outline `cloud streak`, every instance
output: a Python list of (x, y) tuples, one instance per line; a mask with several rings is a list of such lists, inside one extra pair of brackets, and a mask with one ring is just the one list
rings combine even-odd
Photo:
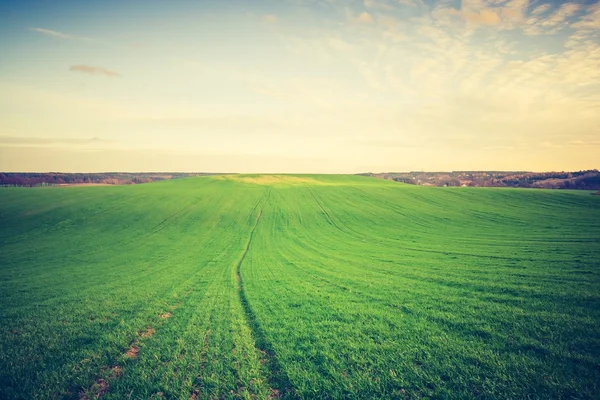
[(39, 33), (43, 35), (61, 39), (70, 40), (79, 40), (83, 41), (104, 43), (100, 41), (89, 37), (69, 34), (54, 30), (36, 27), (32, 28), (29, 30)]
[(69, 68), (70, 71), (77, 72), (86, 73), (92, 75), (100, 75), (108, 77), (121, 77), (120, 73), (101, 67), (92, 66), (86, 65), (74, 65)]
[(0, 145), (5, 146), (25, 147), (30, 146), (44, 146), (42, 147), (60, 145), (76, 145), (80, 146), (82, 145), (105, 144), (111, 143), (111, 141), (97, 137), (89, 138), (49, 137), (45, 138), (39, 137), (27, 137), (5, 136), (0, 136)]
[(40, 33), (44, 35), (63, 39), (73, 39), (76, 38), (72, 35), (67, 34), (60, 32), (48, 29), (40, 28), (30, 28), (30, 30)]

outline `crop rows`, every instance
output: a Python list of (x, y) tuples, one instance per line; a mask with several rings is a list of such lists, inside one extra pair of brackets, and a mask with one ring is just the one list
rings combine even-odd
[(135, 186), (68, 188), (4, 188), (0, 195), (0, 398), (184, 398), (594, 398), (600, 390), (600, 200), (586, 192), (506, 189), (435, 188), (417, 187), (362, 177), (336, 176), (222, 176), (183, 179)]

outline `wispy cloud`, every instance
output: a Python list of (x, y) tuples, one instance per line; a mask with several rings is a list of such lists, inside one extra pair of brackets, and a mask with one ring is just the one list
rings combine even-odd
[(270, 24), (274, 24), (278, 22), (279, 20), (277, 16), (272, 14), (264, 14), (261, 19), (265, 23)]
[(90, 138), (71, 138), (49, 137), (46, 138), (36, 137), (0, 136), (0, 145), (7, 146), (23, 147), (24, 146), (40, 146), (71, 145), (77, 145), (108, 144), (112, 141), (96, 137)]
[(545, 13), (551, 8), (550, 4), (543, 4), (538, 6), (530, 13), (533, 15), (540, 15)]
[(355, 20), (357, 23), (368, 24), (375, 22), (372, 16), (372, 15), (366, 12), (362, 12)]
[(118, 77), (122, 76), (118, 73), (102, 67), (98, 67), (86, 65), (74, 65), (70, 67), (70, 71), (86, 73), (93, 75), (102, 75), (108, 77)]
[(573, 141), (572, 141), (568, 144), (575, 146), (600, 146), (600, 140), (592, 140), (588, 141), (580, 140), (575, 140)]
[[(358, 142), (368, 146), (388, 148), (394, 148), (398, 147), (405, 148), (413, 148), (422, 146), (426, 146), (423, 144), (419, 144), (411, 142), (405, 140), (387, 139), (375, 139), (371, 140), (362, 140)], [(428, 146), (431, 147), (431, 145)]]
[(499, 6), (493, 2), (477, 1), (476, 0), (463, 2), (462, 7), (458, 9), (446, 7), (443, 3), (435, 8), (432, 13), (433, 17), (439, 20), (445, 20), (449, 17), (457, 17), (465, 22), (469, 28), (476, 28), (482, 26), (496, 26), (500, 29), (513, 29), (524, 24), (527, 1), (519, 0), (511, 0)]
[(499, 24), (501, 20), (499, 14), (493, 10), (488, 9), (484, 9), (478, 12), (463, 12), (461, 15), (466, 21), (472, 24), (479, 25), (495, 25)]
[(65, 39), (71, 39), (76, 38), (72, 35), (71, 35), (56, 31), (48, 29), (40, 28), (29, 28), (33, 31), (40, 33), (44, 35), (60, 38)]
[(524, 33), (536, 35), (537, 34), (553, 34), (564, 28), (569, 26), (571, 18), (578, 13), (581, 8), (580, 4), (570, 3), (564, 3), (552, 13), (548, 14), (550, 6), (546, 4), (539, 6), (531, 12), (531, 17), (527, 19), (526, 24), (523, 28)]
[(572, 27), (576, 29), (587, 30), (596, 30), (600, 29), (600, 3), (596, 3), (589, 6), (586, 13), (578, 22), (573, 24)]
[(376, 0), (364, 0), (363, 3), (365, 7), (365, 8), (369, 9), (382, 10), (391, 11), (389, 10), (394, 10), (394, 7), (386, 1)]
[(77, 40), (93, 42), (98, 42), (103, 43), (96, 39), (84, 36), (69, 34), (54, 30), (47, 29), (43, 28), (34, 27), (29, 29), (31, 30), (47, 36), (63, 39), (72, 40)]
[[(9, 109), (18, 103), (23, 110), (39, 110), (40, 118), (8, 122), (20, 131), (0, 131), (4, 135), (78, 136), (80, 131), (92, 136), (107, 133), (129, 146), (140, 138), (149, 144), (178, 147), (202, 146), (207, 136), (239, 135), (237, 148), (297, 152), (308, 131), (315, 140), (303, 147), (307, 154), (340, 144), (347, 147), (343, 157), (350, 163), (364, 155), (375, 163), (418, 162), (429, 156), (431, 169), (448, 159), (473, 159), (481, 165), (505, 165), (500, 153), (513, 150), (533, 169), (537, 163), (575, 165), (597, 157), (600, 116), (600, 3), (575, 0), (473, 0), (424, 2), (420, 0), (320, 0), (288, 0), (298, 6), (255, 9), (235, 15), (207, 18), (217, 39), (206, 41), (206, 51), (199, 51), (196, 39), (206, 32), (196, 22), (178, 21), (171, 28), (148, 33), (165, 41), (136, 32), (121, 37), (123, 41), (144, 40), (148, 44), (132, 58), (127, 57), (132, 48), (120, 41), (108, 43), (116, 52), (103, 52), (99, 62), (78, 55), (88, 40), (74, 34), (88, 32), (49, 23), (21, 32), (44, 40), (48, 46), (71, 47), (70, 63), (63, 66), (63, 73), (75, 62), (92, 65), (72, 65), (69, 70), (86, 74), (111, 84), (96, 95), (97, 86), (81, 85), (81, 92), (39, 93), (44, 88), (13, 90), (0, 107)], [(131, 71), (144, 71), (134, 79), (100, 79), (128, 75), (119, 62), (124, 55)], [(241, 34), (231, 41), (226, 29), (240, 22)], [(294, 140), (294, 146), (274, 144), (274, 137)], [(139, 79), (148, 79), (148, 91), (136, 90)], [(171, 55), (187, 62), (181, 66), (168, 61)], [(215, 139), (210, 151), (220, 151), (221, 142)], [(40, 62), (40, 74), (54, 80)], [(225, 96), (218, 83), (228, 82)], [(171, 140), (174, 134), (181, 135), (182, 140)], [(115, 31), (106, 37), (120, 37)], [(72, 144), (61, 147), (86, 147)], [(182, 28), (191, 35), (182, 35)]]

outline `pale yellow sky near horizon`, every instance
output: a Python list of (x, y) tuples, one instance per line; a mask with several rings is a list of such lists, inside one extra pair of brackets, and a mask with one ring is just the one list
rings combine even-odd
[(86, 172), (109, 171), (255, 172), (344, 173), (418, 170), (578, 170), (600, 168), (600, 5), (593, 1), (572, 2), (511, 0), (425, 1), (420, 0), (306, 1), (302, 0), (243, 2), (130, 1), (80, 2), (66, 0), (53, 3), (28, 0), (6, 3), (0, 11), (0, 35), (10, 39), (0, 42), (0, 170)]

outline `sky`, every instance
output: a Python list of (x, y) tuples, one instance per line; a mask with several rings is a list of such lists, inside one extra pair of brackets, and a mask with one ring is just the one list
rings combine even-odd
[(399, 171), (500, 170), (556, 171), (600, 168), (600, 2), (587, 0), (568, 2), (549, 0), (291, 0), (263, 1), (103, 0), (0, 0), (0, 171), (52, 171), (75, 172), (130, 171), (340, 173)]

